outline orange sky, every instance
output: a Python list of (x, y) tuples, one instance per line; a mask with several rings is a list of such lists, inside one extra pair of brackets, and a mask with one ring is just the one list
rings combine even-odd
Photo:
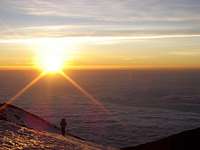
[[(94, 2), (86, 0), (82, 4), (82, 0), (74, 1), (48, 1), (43, 0), (39, 1), (30, 0), (29, 2), (24, 0), (18, 1), (0, 1), (0, 25), (1, 29), (0, 46), (0, 64), (1, 68), (17, 66), (33, 67), (38, 59), (38, 53), (45, 51), (64, 51), (63, 58), (68, 67), (71, 66), (82, 68), (86, 67), (89, 68), (92, 66), (98, 68), (153, 68), (200, 68), (200, 28), (199, 26), (200, 2), (193, 0), (189, 1), (185, 0), (180, 4), (178, 0), (168, 1), (156, 1), (152, 0), (146, 1), (125, 1), (115, 0)], [(150, 9), (150, 6), (154, 6), (154, 9)]]

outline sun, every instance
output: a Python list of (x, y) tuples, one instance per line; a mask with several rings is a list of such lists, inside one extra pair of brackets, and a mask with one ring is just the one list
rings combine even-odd
[(77, 45), (76, 45), (74, 41), (69, 39), (51, 38), (42, 38), (34, 41), (31, 45), (32, 48), (34, 52), (34, 63), (35, 67), (47, 73), (57, 73), (62, 71), (65, 69), (70, 68), (70, 67), (73, 63), (74, 59), (74, 55), (75, 57), (77, 53), (75, 53)]
[(51, 73), (57, 72), (61, 71), (64, 67), (64, 60), (62, 56), (58, 53), (55, 51), (56, 52), (52, 52), (44, 54), (39, 60), (39, 64), (38, 64), (40, 68), (41, 69), (46, 72)]
[[(53, 40), (49, 40), (49, 39), (47, 40), (41, 40), (37, 45), (35, 48), (36, 54), (36, 58), (35, 63), (37, 67), (38, 68), (43, 71), (47, 73), (55, 73), (63, 70), (67, 63), (65, 62), (70, 60), (68, 55), (67, 57), (67, 49), (70, 49), (66, 45), (59, 41)], [(68, 54), (69, 56), (69, 52)]]

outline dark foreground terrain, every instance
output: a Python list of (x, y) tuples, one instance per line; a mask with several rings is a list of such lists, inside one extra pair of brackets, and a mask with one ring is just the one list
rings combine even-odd
[(174, 135), (168, 137), (157, 141), (141, 145), (134, 147), (125, 148), (122, 150), (199, 150), (200, 148), (200, 128), (196, 129), (195, 129), (188, 131), (187, 131)]

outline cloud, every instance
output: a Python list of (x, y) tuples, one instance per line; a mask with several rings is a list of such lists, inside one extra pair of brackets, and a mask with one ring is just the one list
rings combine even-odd
[(2, 39), (27, 38), (39, 38), (44, 37), (42, 38), (67, 37), (120, 37), (125, 37), (128, 39), (153, 39), (174, 38), (182, 38), (199, 37), (200, 33), (200, 31), (191, 29), (185, 29), (179, 28), (181, 29), (172, 28), (167, 30), (167, 29), (163, 30), (162, 28), (158, 29), (152, 28), (146, 28), (142, 26), (138, 27), (136, 26), (122, 25), (124, 26), (118, 25), (65, 25), (43, 25), (41, 26), (33, 26), (17, 27), (13, 28), (5, 26), (2, 26), (2, 30), (0, 31), (1, 37)]
[[(37, 37), (28, 37), (30, 38), (24, 37), (4, 38), (0, 38), (0, 44), (31, 44), (35, 42), (39, 42), (42, 40), (53, 40), (51, 41), (57, 40), (62, 41), (66, 41), (78, 44), (90, 44), (92, 43), (93, 45), (98, 44), (110, 44), (123, 43), (135, 41), (144, 41), (162, 39), (172, 39), (191, 38), (200, 38), (200, 34), (196, 35), (161, 35), (143, 36), (74, 36), (52, 37), (41, 37), (43, 36)], [(170, 52), (170, 55), (195, 55), (200, 54), (200, 52), (185, 52), (173, 51), (175, 52)]]
[(181, 56), (200, 56), (200, 50), (198, 51), (176, 51), (170, 52), (170, 55)]
[(124, 21), (126, 22), (139, 20), (139, 21), (143, 20), (148, 21), (186, 21), (184, 20), (193, 21), (199, 21), (199, 14), (200, 2), (197, 0), (166, 0), (168, 1), (154, 0), (143, 1), (133, 0), (83, 0), (58, 0), (60, 1), (54, 0), (8, 0), (4, 1), (4, 5), (11, 9), (13, 9), (22, 13), (39, 16), (43, 15), (44, 16), (58, 16), (83, 18), (106, 21)]
[(200, 1), (198, 0), (153, 0), (144, 1), (134, 0), (58, 0), (0, 0), (0, 26), (2, 30), (0, 32), (2, 38), (24, 38), (47, 37), (61, 37), (80, 36), (84, 37), (87, 36), (102, 37), (106, 36), (121, 37), (125, 37), (137, 39), (173, 38), (178, 37), (197, 37), (200, 33)]

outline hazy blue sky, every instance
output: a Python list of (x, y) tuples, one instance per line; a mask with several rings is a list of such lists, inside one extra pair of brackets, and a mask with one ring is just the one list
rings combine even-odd
[(1, 64), (15, 65), (16, 64), (29, 64), (35, 51), (27, 45), (26, 40), (37, 40), (39, 38), (61, 38), (61, 40), (73, 43), (70, 48), (74, 56), (74, 64), (85, 65), (106, 65), (151, 66), (200, 66), (200, 32), (200, 1), (198, 0), (109, 0), (20, 0), (1, 0), (0, 3), (0, 44)]

